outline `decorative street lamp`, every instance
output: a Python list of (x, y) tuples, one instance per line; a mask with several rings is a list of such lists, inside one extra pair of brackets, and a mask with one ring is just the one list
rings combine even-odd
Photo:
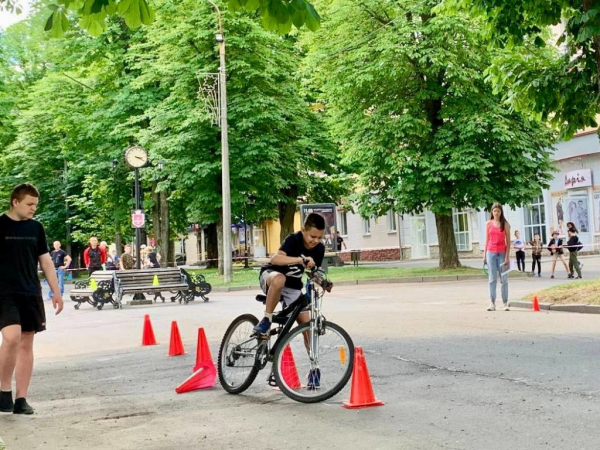
[(215, 37), (218, 44), (220, 61), (219, 65), (218, 92), (218, 100), (220, 111), (219, 117), (220, 121), (221, 133), (222, 169), (222, 201), (223, 249), (222, 247), (223, 260), (224, 282), (227, 283), (232, 281), (232, 277), (231, 211), (230, 182), (229, 163), (228, 134), (226, 82), (225, 57), (225, 42), (222, 24), (222, 15), (217, 5), (211, 0), (207, 0), (214, 8), (217, 14), (218, 20), (218, 31)]

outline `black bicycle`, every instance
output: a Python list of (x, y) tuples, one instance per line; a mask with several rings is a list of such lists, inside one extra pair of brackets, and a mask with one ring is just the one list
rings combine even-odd
[[(294, 400), (305, 403), (312, 403), (326, 400), (338, 393), (347, 384), (352, 372), (354, 361), (354, 345), (348, 333), (337, 324), (327, 321), (320, 311), (324, 294), (330, 283), (325, 279), (320, 280), (321, 288), (315, 281), (315, 277), (320, 277), (321, 272), (311, 272), (305, 286), (305, 291), (297, 301), (273, 316), (272, 320), (273, 326), (268, 336), (259, 335), (252, 329), (259, 321), (253, 314), (244, 314), (235, 319), (228, 328), (221, 343), (218, 359), (218, 372), (220, 383), (228, 393), (239, 394), (249, 388), (259, 373), (268, 363), (272, 361), (272, 375), (276, 384), (284, 394)], [(299, 314), (308, 307), (310, 314), (310, 322), (292, 328)], [(266, 295), (257, 295), (255, 300), (266, 303)]]

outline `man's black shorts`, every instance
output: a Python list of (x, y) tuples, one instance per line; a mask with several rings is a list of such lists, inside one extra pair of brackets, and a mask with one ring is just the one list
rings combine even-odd
[(0, 296), (0, 330), (9, 325), (21, 325), (22, 332), (40, 332), (46, 330), (46, 320), (43, 299), (41, 295), (5, 294)]

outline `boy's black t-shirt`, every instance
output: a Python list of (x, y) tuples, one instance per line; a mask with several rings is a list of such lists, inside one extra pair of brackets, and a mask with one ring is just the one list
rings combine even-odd
[[(317, 244), (314, 248), (309, 250), (305, 247), (302, 232), (297, 232), (288, 236), (281, 245), (279, 249), (284, 252), (287, 256), (294, 257), (298, 257), (303, 256), (308, 257), (312, 257), (317, 267), (321, 267), (325, 252), (325, 247), (323, 243)], [(284, 274), (286, 277), (285, 287), (301, 290), (303, 285), (302, 281), (302, 277), (305, 268), (302, 264), (298, 264), (281, 266), (273, 265), (270, 262), (261, 269), (261, 275), (266, 270), (272, 270)]]
[(21, 221), (15, 221), (4, 213), (0, 218), (0, 294), (8, 294), (41, 295), (41, 286), (37, 271), (38, 262), (41, 255), (48, 253), (48, 248), (44, 229), (41, 223), (32, 219)]

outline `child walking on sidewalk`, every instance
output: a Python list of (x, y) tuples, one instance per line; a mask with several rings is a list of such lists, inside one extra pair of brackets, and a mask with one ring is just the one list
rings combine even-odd
[(543, 245), (541, 241), (539, 233), (534, 233), (534, 240), (530, 244), (532, 248), (532, 275), (535, 276), (535, 268), (537, 262), (538, 272), (538, 277), (541, 277), (541, 259), (542, 255)]

